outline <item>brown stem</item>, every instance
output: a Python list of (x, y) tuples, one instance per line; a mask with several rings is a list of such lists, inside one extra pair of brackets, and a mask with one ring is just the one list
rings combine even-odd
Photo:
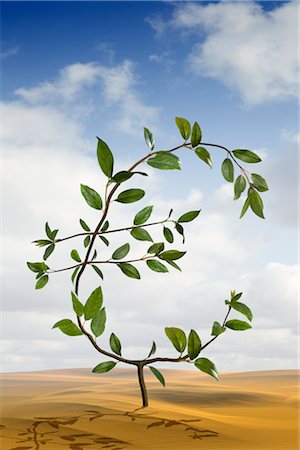
[[(201, 347), (201, 352), (215, 340), (219, 335), (217, 335), (212, 338), (206, 343)], [(223, 321), (222, 326), (223, 327), (224, 327), (227, 319), (229, 315), (231, 310), (231, 306), (229, 306), (227, 313)]]
[(137, 368), (138, 374), (139, 385), (140, 387), (142, 397), (142, 401), (143, 407), (147, 407), (148, 405), (148, 396), (146, 387), (144, 379), (144, 372), (143, 374), (144, 367), (142, 364), (138, 364)]

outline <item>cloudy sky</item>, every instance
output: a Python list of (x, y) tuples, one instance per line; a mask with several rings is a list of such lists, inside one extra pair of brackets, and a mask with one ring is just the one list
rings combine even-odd
[[(162, 220), (173, 207), (175, 218), (189, 210), (203, 208), (199, 218), (186, 226), (186, 245), (177, 239), (173, 247), (188, 251), (181, 261), (182, 273), (171, 269), (169, 274), (156, 274), (140, 264), (141, 280), (133, 280), (123, 276), (117, 268), (104, 266), (105, 279), (102, 285), (108, 318), (107, 329), (101, 340), (105, 346), (112, 331), (122, 339), (124, 355), (135, 358), (146, 356), (154, 338), (161, 356), (175, 355), (163, 332), (165, 325), (197, 330), (203, 341), (208, 340), (213, 320), (222, 321), (225, 313), (224, 301), (231, 289), (244, 292), (244, 300), (254, 312), (253, 329), (240, 333), (228, 330), (203, 355), (213, 360), (220, 371), (234, 371), (295, 368), (297, 363), (297, 141), (297, 2), (281, 2), (117, 2), (2, 2), (3, 149), (3, 280), (2, 284), (3, 370), (14, 371), (74, 367), (93, 367), (102, 360), (83, 337), (69, 337), (51, 328), (56, 321), (73, 316), (69, 294), (72, 288), (68, 271), (53, 275), (44, 290), (34, 291), (34, 276), (26, 267), (26, 261), (41, 261), (41, 251), (29, 242), (44, 237), (44, 222), (58, 229), (60, 238), (80, 231), (80, 216), (95, 228), (100, 214), (87, 206), (80, 194), (79, 183), (87, 184), (102, 193), (105, 181), (95, 157), (96, 135), (105, 140), (113, 151), (118, 169), (125, 168), (147, 153), (143, 137), (143, 125), (155, 133), (157, 149), (166, 149), (182, 143), (173, 117), (180, 116), (200, 123), (205, 141), (222, 144), (230, 148), (250, 148), (264, 159), (255, 169), (269, 180), (270, 191), (264, 194), (266, 221), (249, 213), (239, 221), (242, 200), (233, 202), (232, 186), (222, 179), (220, 168), (224, 155), (218, 150), (212, 151), (213, 169), (181, 151), (182, 170), (165, 172), (143, 167), (151, 176), (128, 182), (128, 187), (142, 187), (147, 193), (141, 201), (128, 206), (115, 203), (111, 206), (111, 228), (132, 224), (133, 215), (144, 206), (154, 205), (153, 219)], [(140, 256), (148, 247), (125, 233), (113, 237), (109, 251), (98, 242), (98, 251), (105, 257), (121, 244), (131, 242), (133, 256)], [(61, 243), (48, 264), (55, 269), (70, 265), (70, 249), (76, 248), (83, 253), (82, 241)], [(81, 295), (84, 299), (100, 283), (95, 274), (88, 273), (82, 285)], [(155, 240), (162, 240), (161, 228), (152, 232)]]

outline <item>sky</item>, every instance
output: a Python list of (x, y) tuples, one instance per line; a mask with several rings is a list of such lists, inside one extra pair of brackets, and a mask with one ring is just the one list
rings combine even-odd
[[(117, 170), (125, 169), (148, 152), (143, 137), (144, 125), (155, 134), (156, 150), (166, 150), (183, 142), (174, 121), (176, 115), (200, 123), (204, 141), (219, 144), (231, 149), (248, 148), (261, 156), (262, 162), (249, 169), (267, 178), (270, 190), (263, 194), (266, 221), (249, 212), (241, 221), (239, 215), (244, 200), (233, 201), (233, 186), (222, 178), (220, 167), (225, 155), (218, 149), (211, 150), (213, 169), (181, 150), (182, 171), (160, 171), (146, 166), (140, 167), (150, 175), (128, 181), (126, 187), (140, 187), (147, 192), (141, 201), (127, 205), (113, 203), (110, 215), (111, 227), (130, 226), (136, 212), (148, 205), (154, 205), (153, 220), (164, 219), (172, 206), (175, 218), (190, 210), (201, 209), (200, 217), (186, 225), (186, 244), (177, 238), (172, 248), (188, 251), (180, 262), (182, 273), (171, 269), (168, 274), (155, 273), (140, 264), (141, 280), (128, 279), (115, 267), (102, 267), (105, 277), (102, 286), (108, 319), (105, 333), (100, 339), (106, 348), (112, 331), (121, 338), (124, 355), (131, 358), (145, 357), (155, 339), (159, 356), (176, 356), (164, 333), (164, 326), (181, 327), (187, 332), (196, 329), (204, 343), (209, 337), (213, 321), (222, 321), (226, 311), (224, 303), (231, 290), (244, 291), (243, 300), (253, 311), (253, 329), (241, 332), (228, 330), (203, 352), (204, 356), (214, 361), (219, 371), (246, 371), (297, 368), (298, 297), (297, 218), (298, 165), (297, 90), (297, 2), (138, 2), (17, 2), (1, 2), (2, 30), (1, 66), (2, 80), (2, 285), (2, 371), (24, 371), (62, 368), (93, 367), (103, 360), (83, 337), (68, 337), (51, 327), (62, 318), (73, 318), (70, 293), (72, 286), (67, 272), (52, 275), (46, 288), (34, 290), (34, 275), (26, 268), (26, 261), (40, 261), (43, 253), (30, 242), (44, 236), (44, 225), (47, 220), (52, 228), (60, 228), (58, 238), (80, 232), (79, 217), (95, 228), (100, 214), (88, 207), (80, 193), (80, 183), (91, 186), (103, 195), (105, 180), (96, 160), (96, 135), (106, 142), (114, 153)], [(103, 257), (109, 257), (118, 246), (130, 242), (133, 256), (143, 255), (149, 244), (135, 241), (127, 232), (113, 237), (108, 250), (98, 242), (97, 248)], [(78, 239), (60, 244), (48, 261), (51, 268), (61, 268), (71, 264), (70, 251), (74, 248), (83, 253), (82, 241)], [(87, 273), (79, 295), (84, 301), (100, 281), (95, 274)], [(162, 240), (162, 230), (153, 228), (152, 235), (156, 241)], [(234, 318), (243, 318), (236, 312)]]

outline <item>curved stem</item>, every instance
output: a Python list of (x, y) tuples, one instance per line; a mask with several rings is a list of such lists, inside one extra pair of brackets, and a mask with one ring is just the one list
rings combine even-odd
[[(219, 336), (221, 335), (217, 335), (212, 338), (205, 344), (201, 347), (201, 352), (208, 346)], [(230, 305), (227, 312), (227, 313), (223, 321), (222, 326), (223, 327), (224, 327), (227, 319), (229, 315), (232, 308), (231, 307)]]

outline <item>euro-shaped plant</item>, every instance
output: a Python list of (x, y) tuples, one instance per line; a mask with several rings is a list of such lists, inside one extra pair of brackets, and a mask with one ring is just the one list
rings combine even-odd
[[(249, 150), (243, 149), (230, 150), (219, 144), (202, 142), (202, 133), (199, 125), (196, 121), (192, 127), (187, 119), (176, 117), (176, 123), (182, 139), (178, 146), (164, 151), (156, 150), (153, 135), (148, 129), (144, 128), (145, 141), (150, 150), (129, 168), (115, 173), (113, 155), (107, 144), (98, 137), (97, 156), (100, 168), (106, 178), (106, 187), (103, 196), (92, 188), (84, 184), (80, 187), (82, 195), (89, 206), (100, 212), (100, 219), (93, 232), (83, 219), (79, 220), (83, 231), (67, 237), (57, 238), (58, 229), (52, 230), (47, 222), (45, 227), (46, 238), (33, 241), (37, 246), (45, 248), (42, 262), (27, 262), (29, 269), (36, 274), (36, 289), (42, 289), (47, 283), (50, 275), (63, 271), (72, 271), (71, 279), (74, 286), (71, 292), (71, 300), (76, 319), (63, 319), (54, 324), (54, 328), (69, 336), (85, 336), (98, 353), (109, 359), (101, 362), (92, 371), (96, 373), (104, 373), (110, 371), (120, 362), (136, 367), (143, 405), (148, 406), (148, 397), (144, 377), (144, 369), (148, 368), (164, 387), (165, 380), (162, 374), (154, 365), (161, 362), (175, 363), (184, 362), (192, 365), (218, 380), (218, 373), (214, 363), (202, 355), (209, 345), (228, 329), (233, 330), (246, 330), (251, 328), (252, 312), (241, 300), (242, 292), (231, 291), (229, 300), (225, 300), (226, 312), (223, 322), (215, 321), (212, 326), (211, 338), (203, 344), (196, 330), (190, 330), (188, 335), (180, 328), (169, 326), (165, 328), (165, 333), (178, 353), (177, 357), (154, 356), (156, 352), (156, 345), (154, 341), (147, 356), (142, 359), (130, 359), (123, 355), (121, 342), (117, 334), (111, 333), (108, 346), (101, 337), (105, 329), (106, 321), (106, 310), (103, 305), (102, 286), (97, 286), (85, 302), (80, 293), (80, 282), (87, 269), (93, 269), (103, 284), (104, 276), (100, 267), (110, 264), (126, 276), (136, 280), (140, 280), (140, 274), (135, 264), (145, 264), (151, 270), (159, 274), (167, 273), (169, 268), (181, 271), (177, 261), (184, 256), (185, 251), (173, 249), (174, 233), (179, 233), (184, 243), (185, 237), (184, 226), (198, 217), (200, 210), (189, 211), (174, 220), (172, 208), (163, 220), (150, 222), (153, 205), (146, 206), (135, 214), (132, 224), (123, 228), (111, 227), (108, 219), (111, 203), (130, 204), (141, 200), (145, 195), (144, 190), (137, 188), (123, 189), (127, 181), (132, 178), (137, 179), (148, 174), (137, 169), (145, 163), (153, 168), (161, 170), (180, 170), (180, 160), (176, 154), (179, 150), (190, 153), (212, 168), (212, 158), (207, 148), (211, 148), (223, 151), (226, 156), (221, 167), (222, 174), (226, 181), (234, 184), (234, 200), (238, 200), (248, 186), (247, 196), (242, 208), (241, 218), (249, 208), (259, 217), (264, 218), (262, 201), (260, 193), (269, 190), (265, 179), (260, 175), (248, 172), (240, 163), (254, 164), (262, 161), (258, 155)], [(117, 233), (125, 234), (129, 231), (132, 238), (139, 241), (145, 241), (147, 249), (142, 256), (129, 256), (131, 248), (124, 237), (124, 244), (118, 248), (114, 248), (109, 259), (99, 258), (95, 244), (109, 246), (108, 236), (112, 237)], [(46, 262), (58, 244), (68, 240), (83, 238), (83, 250), (73, 249), (70, 255), (74, 263), (63, 268), (57, 269), (50, 268)], [(161, 242), (154, 242), (149, 232), (152, 227), (159, 227), (163, 230)], [(228, 319), (232, 310), (244, 315), (248, 321), (237, 318)], [(235, 179), (235, 165), (240, 173)]]

